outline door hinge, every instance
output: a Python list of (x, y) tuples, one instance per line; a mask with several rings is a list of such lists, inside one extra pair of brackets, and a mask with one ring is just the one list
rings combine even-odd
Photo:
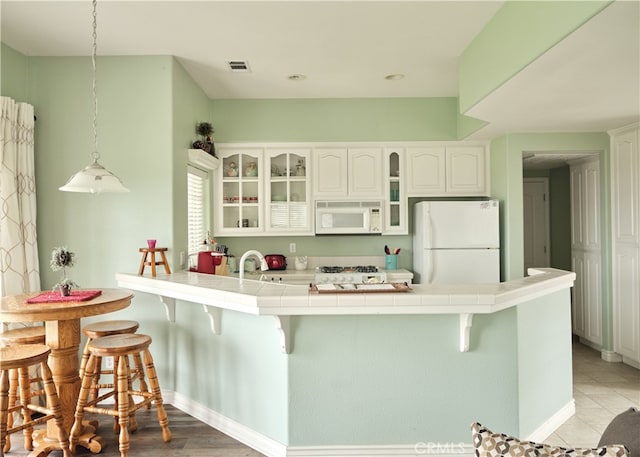
[(546, 195), (544, 192), (542, 196), (543, 196), (543, 201), (546, 201)]

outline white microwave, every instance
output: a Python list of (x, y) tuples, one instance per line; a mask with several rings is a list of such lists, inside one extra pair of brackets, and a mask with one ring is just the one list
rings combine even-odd
[(341, 201), (334, 200), (330, 201), (316, 201), (315, 210), (315, 234), (381, 234), (382, 230), (382, 202), (378, 200), (368, 201)]

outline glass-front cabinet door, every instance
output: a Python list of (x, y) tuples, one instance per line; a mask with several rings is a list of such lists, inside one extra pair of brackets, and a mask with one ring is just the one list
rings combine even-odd
[(261, 207), (263, 195), (262, 180), (264, 173), (262, 159), (263, 153), (261, 148), (234, 148), (230, 149), (220, 148), (217, 153), (221, 161), (219, 172), (218, 190), (216, 198), (218, 202), (215, 223), (214, 235), (231, 235), (238, 234), (247, 235), (253, 232), (262, 231), (264, 226)]
[(265, 206), (266, 216), (266, 228), (267, 232), (307, 235), (313, 234), (311, 211), (309, 167), (311, 154), (310, 149), (300, 148), (274, 148), (265, 150), (266, 171), (269, 175), (265, 185), (267, 202)]
[(384, 155), (385, 190), (387, 194), (385, 200), (387, 203), (385, 209), (385, 234), (408, 234), (407, 219), (407, 199), (405, 191), (405, 178), (401, 174), (404, 168), (404, 150), (401, 148), (385, 148)]

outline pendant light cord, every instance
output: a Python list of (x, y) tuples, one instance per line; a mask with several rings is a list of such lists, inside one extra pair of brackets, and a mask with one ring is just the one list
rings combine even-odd
[(94, 150), (91, 156), (94, 163), (97, 162), (100, 157), (98, 150), (98, 138), (97, 127), (98, 105), (97, 96), (96, 73), (97, 38), (97, 0), (92, 1), (93, 8), (92, 19), (93, 17), (92, 28), (93, 32), (92, 37), (93, 37), (92, 56), (92, 67), (93, 77), (92, 84), (93, 106), (94, 110), (93, 123)]

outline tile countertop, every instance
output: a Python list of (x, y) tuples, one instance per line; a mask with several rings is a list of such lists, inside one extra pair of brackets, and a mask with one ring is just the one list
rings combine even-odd
[(529, 269), (530, 276), (507, 282), (491, 284), (413, 284), (409, 292), (387, 293), (328, 293), (320, 294), (309, 291), (308, 285), (295, 285), (236, 278), (183, 271), (167, 275), (159, 273), (155, 278), (148, 275), (140, 276), (135, 274), (117, 273), (116, 278), (119, 287), (210, 306), (258, 315), (323, 315), (374, 314), (436, 314), (493, 313), (543, 295), (571, 287), (575, 279), (575, 273), (549, 268)]
[(220, 334), (221, 309), (274, 317), (282, 352), (288, 355), (291, 351), (293, 335), (290, 316), (341, 315), (459, 314), (459, 351), (465, 352), (469, 351), (470, 334), (474, 313), (492, 313), (571, 287), (575, 280), (575, 273), (554, 269), (542, 268), (528, 270), (530, 276), (508, 282), (491, 284), (441, 284), (433, 285), (414, 284), (408, 292), (377, 293), (373, 292), (351, 293), (311, 293), (308, 286), (243, 279), (184, 271), (155, 277), (121, 273), (115, 275), (119, 287), (158, 295), (165, 306), (168, 320), (175, 323), (176, 299), (199, 304), (209, 316), (213, 334)]

